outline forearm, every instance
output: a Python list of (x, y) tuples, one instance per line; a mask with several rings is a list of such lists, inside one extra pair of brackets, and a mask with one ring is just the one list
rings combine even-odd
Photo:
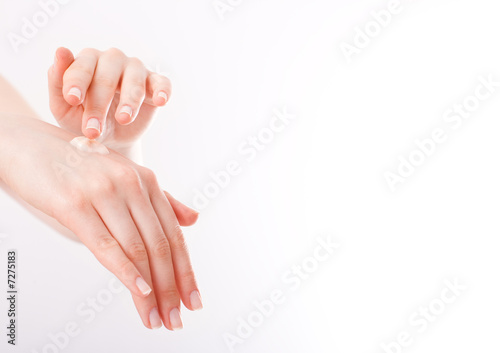
[(12, 146), (10, 135), (10, 131), (12, 130), (12, 123), (11, 125), (12, 114), (8, 113), (0, 113), (0, 180), (6, 183), (6, 176), (7, 176), (12, 164), (12, 150), (14, 146)]
[(15, 119), (33, 119), (40, 120), (39, 116), (34, 111), (19, 93), (4, 77), (0, 76), (0, 180), (5, 182), (8, 171), (11, 167), (11, 162), (20, 146), (16, 146), (15, 138), (13, 139), (13, 133), (16, 129), (17, 124), (13, 123)]
[[(45, 132), (68, 141), (72, 138), (72, 134), (45, 122), (32, 115), (22, 115), (18, 113), (4, 113), (0, 112), (0, 179), (12, 187), (15, 181), (14, 175), (19, 176), (19, 172), (20, 166), (26, 158), (29, 150), (34, 148), (34, 146), (28, 146), (27, 141), (32, 145), (36, 144), (35, 148), (42, 152), (45, 148), (46, 138)], [(30, 168), (22, 167), (23, 173), (30, 173), (36, 169), (36, 165), (32, 164)]]
[(28, 116), (33, 118), (40, 119), (40, 118), (16, 89), (4, 78), (0, 75), (0, 113), (8, 113), (12, 115), (17, 115)]

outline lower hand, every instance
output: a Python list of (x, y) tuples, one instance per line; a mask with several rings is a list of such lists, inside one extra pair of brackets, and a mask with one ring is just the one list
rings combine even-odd
[[(180, 299), (190, 310), (201, 309), (201, 301), (182, 230), (168, 197), (160, 188), (155, 176), (151, 171), (136, 164), (113, 151), (109, 155), (87, 154), (78, 151), (68, 143), (75, 136), (64, 130), (35, 119), (23, 118), (8, 119), (0, 117), (0, 152), (1, 178), (20, 196), (29, 203), (55, 219), (75, 233), (103, 265), (118, 277), (131, 292), (137, 309), (145, 326), (151, 328), (160, 327), (162, 322), (169, 330), (181, 328), (180, 309)], [(153, 290), (149, 295), (148, 288)]]

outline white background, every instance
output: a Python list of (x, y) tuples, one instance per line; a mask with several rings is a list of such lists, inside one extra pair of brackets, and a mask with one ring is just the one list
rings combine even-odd
[[(210, 180), (210, 173), (222, 170), (230, 159), (239, 161), (243, 171), (204, 209), (197, 225), (185, 231), (206, 308), (200, 312), (183, 312), (185, 330), (175, 333), (144, 328), (127, 293), (117, 294), (90, 324), (75, 309), (89, 297), (96, 297), (112, 278), (87, 249), (61, 236), (3, 191), (0, 196), (0, 232), (9, 236), (1, 240), (0, 266), (6, 266), (6, 249), (15, 248), (19, 253), (19, 346), (9, 347), (2, 333), (1, 352), (48, 352), (49, 334), (59, 332), (72, 320), (82, 329), (62, 352), (229, 352), (222, 335), (227, 332), (235, 335), (238, 317), (246, 318), (253, 310), (252, 301), (265, 299), (277, 288), (286, 292), (286, 300), (248, 339), (235, 347), (237, 352), (383, 352), (380, 343), (394, 341), (401, 332), (408, 331), (413, 342), (404, 352), (464, 352), (497, 350), (500, 312), (498, 270), (500, 171), (498, 167), (500, 88), (456, 130), (443, 121), (443, 113), (474, 93), (480, 75), (500, 80), (499, 8), (495, 1), (477, 0), (404, 1), (401, 12), (348, 63), (340, 48), (342, 42), (352, 44), (357, 27), (363, 28), (372, 19), (370, 12), (387, 8), (388, 1), (311, 0), (307, 1), (244, 1), (221, 19), (209, 1), (70, 1), (16, 53), (7, 38), (9, 32), (20, 34), (23, 17), (31, 18), (41, 8), (37, 1), (3, 1), (0, 6), (0, 73), (10, 80), (46, 120), (51, 121), (45, 78), (56, 48), (64, 45), (76, 53), (85, 47), (118, 48), (171, 77), (175, 91), (170, 102), (159, 114), (156, 123), (144, 138), (145, 165), (155, 170), (165, 189), (192, 206), (194, 189), (202, 189)], [(383, 174), (397, 169), (399, 156), (407, 157), (416, 147), (414, 140), (428, 138), (438, 126), (446, 130), (448, 139), (392, 193)], [(293, 293), (279, 278), (293, 265), (300, 263), (313, 252), (317, 237), (329, 235), (341, 242), (340, 248)], [(268, 125), (274, 110), (284, 107), (297, 118), (249, 163), (238, 151), (238, 145)], [(468, 288), (421, 333), (408, 323), (412, 313), (440, 296), (445, 280), (456, 278)], [(0, 326), (6, 326), (7, 300), (0, 300)], [(0, 291), (6, 292), (5, 270), (1, 270)]]

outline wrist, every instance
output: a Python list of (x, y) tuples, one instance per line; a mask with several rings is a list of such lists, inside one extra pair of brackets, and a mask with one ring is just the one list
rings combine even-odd
[(74, 136), (70, 133), (40, 120), (36, 117), (9, 113), (0, 113), (0, 179), (9, 185), (14, 182), (20, 165), (26, 162), (31, 151), (36, 151), (42, 155), (45, 148), (48, 142), (48, 137), (57, 137), (61, 144), (66, 141), (69, 142)]
[(142, 145), (141, 141), (137, 141), (132, 144), (128, 146), (108, 146), (126, 158), (140, 165), (142, 165), (143, 162)]

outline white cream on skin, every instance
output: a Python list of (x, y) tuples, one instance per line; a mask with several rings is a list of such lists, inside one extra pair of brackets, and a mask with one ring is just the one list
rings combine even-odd
[(109, 154), (109, 150), (104, 145), (100, 143), (95, 140), (88, 139), (88, 138), (84, 136), (79, 136), (81, 137), (77, 137), (70, 141), (70, 144), (78, 149), (79, 151), (91, 153), (98, 153), (102, 155), (105, 155)]

